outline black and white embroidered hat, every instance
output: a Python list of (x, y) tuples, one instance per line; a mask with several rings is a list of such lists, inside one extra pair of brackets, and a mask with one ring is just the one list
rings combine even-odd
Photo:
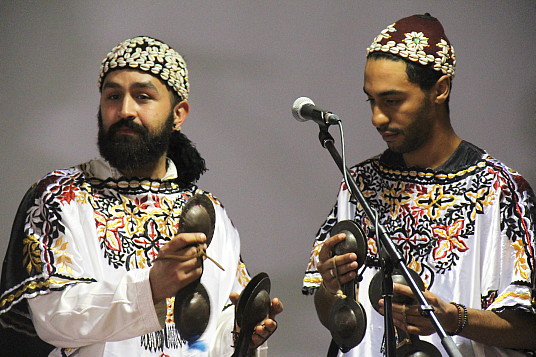
[(106, 56), (101, 63), (98, 85), (101, 91), (104, 77), (111, 71), (126, 68), (141, 70), (157, 77), (162, 80), (184, 100), (188, 100), (189, 90), (189, 83), (187, 66), (182, 56), (177, 52), (166, 44), (156, 39), (146, 36), (139, 36), (134, 38), (125, 40), (113, 48)]
[(442, 24), (434, 17), (427, 13), (423, 15), (415, 15), (401, 19), (390, 25), (374, 38), (373, 42), (367, 49), (367, 53), (379, 51), (391, 53), (412, 61), (417, 62), (424, 66), (431, 65), (433, 69), (453, 78), (455, 73), (456, 61), (454, 49), (447, 37), (444, 31)]

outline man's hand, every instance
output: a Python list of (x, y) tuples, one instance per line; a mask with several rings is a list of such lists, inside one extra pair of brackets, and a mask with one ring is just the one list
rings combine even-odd
[(322, 285), (315, 294), (314, 302), (317, 314), (321, 323), (327, 328), (328, 322), (329, 312), (333, 304), (338, 297), (338, 292), (342, 285), (354, 280), (356, 276), (356, 270), (358, 267), (357, 258), (357, 254), (353, 253), (348, 253), (334, 257), (332, 252), (335, 245), (343, 241), (346, 237), (345, 233), (340, 233), (325, 240), (319, 252), (319, 260), (317, 268), (322, 277)]
[[(419, 304), (409, 305), (396, 304), (394, 302), (392, 305), (394, 325), (414, 335), (430, 335), (436, 331), (429, 318), (420, 314), (419, 308)], [(427, 290), (422, 292), (431, 307), (432, 306), (437, 317), (447, 332), (452, 332), (456, 330), (458, 322), (458, 311), (455, 306), (443, 300), (436, 295)], [(395, 283), (393, 286), (393, 292), (397, 294), (402, 294), (417, 300), (409, 286)], [(382, 298), (379, 302), (380, 308), (379, 312), (384, 315), (384, 301)]]
[[(506, 348), (523, 349), (536, 349), (536, 341), (534, 337), (534, 326), (536, 326), (536, 315), (522, 310), (507, 310), (498, 312), (478, 309), (468, 308), (468, 320), (460, 335), (469, 339), (488, 345)], [(419, 305), (407, 305), (393, 304), (393, 319), (396, 326), (405, 330), (410, 334), (419, 335), (429, 335), (436, 332), (428, 318), (420, 314)], [(427, 289), (423, 294), (428, 302), (433, 308), (438, 319), (447, 332), (454, 332), (458, 327), (459, 321), (458, 310), (455, 305), (445, 301)], [(409, 286), (394, 283), (393, 292), (415, 298)], [(379, 312), (384, 314), (384, 302), (382, 298), (379, 302), (380, 308)]]
[(155, 260), (150, 270), (149, 278), (151, 286), (153, 301), (155, 304), (168, 297), (174, 296), (178, 291), (191, 283), (200, 277), (202, 273), (202, 263), (203, 259), (197, 253), (199, 244), (204, 244), (206, 240), (204, 233), (182, 233), (177, 235), (170, 241), (160, 249), (158, 256)]
[[(255, 326), (250, 343), (251, 348), (254, 349), (261, 345), (274, 333), (277, 328), (277, 323), (275, 320), (275, 316), (283, 312), (283, 303), (277, 298), (273, 298), (271, 302), (270, 311), (267, 317), (257, 325)], [(231, 293), (230, 298), (231, 302), (236, 306), (239, 298), (239, 293)], [(235, 326), (236, 332), (240, 331), (238, 326)]]
[(325, 287), (330, 293), (335, 294), (340, 288), (343, 285), (354, 280), (356, 276), (356, 269), (358, 268), (357, 257), (356, 253), (348, 253), (336, 256), (332, 256), (333, 247), (345, 239), (346, 237), (345, 233), (341, 233), (326, 239), (319, 253), (318, 271), (322, 276), (323, 282)]

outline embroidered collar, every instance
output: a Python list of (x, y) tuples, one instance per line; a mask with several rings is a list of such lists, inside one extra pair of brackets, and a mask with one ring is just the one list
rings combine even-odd
[[(463, 140), (458, 147), (447, 161), (443, 165), (432, 171), (436, 172), (440, 171), (445, 172), (453, 172), (474, 165), (481, 160), (485, 151), (474, 145), (466, 141)], [(380, 161), (385, 165), (389, 167), (403, 170), (408, 169), (404, 161), (402, 154), (396, 153), (388, 149), (381, 155)], [(417, 169), (418, 171), (422, 171), (422, 169)]]

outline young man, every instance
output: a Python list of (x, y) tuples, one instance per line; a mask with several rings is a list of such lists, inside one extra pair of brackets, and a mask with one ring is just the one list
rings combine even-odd
[[(221, 204), (215, 197), (196, 186), (195, 182), (206, 169), (204, 161), (192, 144), (180, 130), (189, 113), (189, 84), (186, 64), (180, 55), (163, 42), (149, 37), (136, 37), (120, 43), (103, 59), (99, 79), (100, 100), (98, 145), (102, 157), (68, 169), (54, 171), (43, 178), (28, 192), (17, 215), (3, 270), (0, 304), (0, 320), (3, 326), (38, 336), (51, 346), (43, 345), (54, 356), (230, 356), (233, 352), (234, 310), (232, 304), (250, 279), (240, 257), (239, 235)], [(196, 194), (205, 195), (214, 209), (215, 227), (210, 243), (202, 232), (179, 233), (180, 216), (187, 202)], [(174, 297), (199, 278), (208, 295), (196, 291), (189, 308), (210, 306), (209, 318), (199, 322), (197, 310), (181, 324), (174, 314)], [(252, 330), (251, 346), (256, 347), (263, 343), (277, 327), (273, 317), (282, 311), (282, 303), (273, 298), (269, 316)], [(200, 323), (201, 335), (187, 340), (179, 332)], [(223, 269), (202, 257), (205, 250)], [(25, 346), (11, 346), (11, 352)]]
[[(388, 146), (384, 153), (353, 167), (351, 171), (366, 199), (378, 214), (379, 223), (383, 225), (408, 266), (421, 277), (427, 290), (424, 294), (446, 331), (450, 334), (463, 356), (520, 356), (536, 349), (534, 296), (535, 200), (533, 191), (523, 178), (479, 148), (461, 139), (452, 128), (449, 115), (449, 98), (456, 64), (454, 51), (439, 21), (428, 14), (406, 17), (389, 26), (378, 35), (368, 49), (363, 88), (372, 109), (372, 123)], [(337, 202), (317, 235), (305, 276), (303, 290), (305, 294), (315, 294), (315, 304), (320, 321), (327, 327), (330, 322), (330, 309), (338, 298), (336, 293), (340, 286), (353, 281), (361, 270), (354, 252), (334, 256), (333, 247), (346, 238), (343, 233), (330, 237), (331, 228), (340, 220), (354, 220), (363, 229), (368, 248), (366, 267), (358, 292), (358, 300), (363, 306), (368, 320), (365, 335), (360, 344), (348, 352), (347, 356), (381, 356), (385, 346), (383, 312), (383, 301), (373, 301), (379, 308), (379, 313), (372, 308), (368, 291), (371, 280), (378, 271), (378, 244), (373, 225), (343, 183), (340, 189)], [(393, 318), (396, 328), (429, 341), (445, 355), (439, 339), (430, 321), (419, 313), (419, 306), (393, 303)], [(413, 296), (410, 287), (394, 283), (394, 293)]]

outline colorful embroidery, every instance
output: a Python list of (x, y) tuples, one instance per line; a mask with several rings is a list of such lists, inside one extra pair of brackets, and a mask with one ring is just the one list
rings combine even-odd
[[(95, 225), (89, 222), (85, 229), (96, 228), (96, 238), (100, 244), (103, 256), (111, 266), (128, 270), (148, 267), (157, 255), (160, 247), (168, 242), (177, 232), (178, 221), (183, 205), (197, 190), (196, 186), (189, 187), (190, 191), (181, 191), (178, 186), (164, 181), (159, 188), (154, 183), (140, 182), (102, 181), (94, 179), (87, 181), (80, 170), (57, 170), (40, 182), (38, 189), (41, 199), (36, 201), (28, 213), (27, 233), (24, 240), (24, 264), (30, 277), (45, 272), (41, 279), (23, 286), (3, 301), (1, 305), (9, 305), (24, 295), (36, 290), (58, 289), (67, 285), (95, 280), (79, 276), (69, 241), (64, 239), (66, 231), (74, 228), (64, 226), (62, 214), (70, 214), (81, 215), (81, 213), (69, 211), (92, 207)], [(168, 324), (165, 329), (141, 337), (141, 344), (149, 350), (154, 351), (181, 346), (182, 342), (174, 327), (173, 308), (170, 308), (167, 319)], [(158, 194), (159, 190), (165, 191), (166, 195)], [(74, 202), (83, 204), (69, 207)]]
[[(217, 207), (217, 216), (223, 218), (218, 235), (213, 238), (213, 243), (219, 245), (213, 252), (218, 260), (230, 254), (238, 261), (238, 236), (225, 212), (220, 213), (222, 204), (211, 195), (198, 189), (195, 185), (181, 187), (172, 180), (155, 180), (97, 179), (94, 174), (109, 178), (106, 166), (97, 160), (70, 169), (54, 171), (29, 190), (20, 207), (16, 219), (16, 228), (11, 238), (11, 257), (18, 259), (23, 254), (24, 270), (11, 266), (10, 273), (16, 283), (3, 288), (0, 298), (0, 324), (35, 334), (25, 300), (79, 283), (103, 282), (102, 286), (94, 286), (97, 291), (108, 291), (111, 284), (125, 278), (125, 271), (150, 267), (160, 248), (177, 234), (179, 219), (184, 205), (194, 194), (205, 193)], [(184, 344), (175, 327), (173, 312), (175, 299), (167, 299), (166, 323), (163, 329), (137, 338), (137, 348), (163, 355), (170, 350), (180, 350)], [(209, 293), (215, 300), (217, 306), (227, 302), (229, 290), (238, 283), (245, 286), (250, 279), (244, 264), (240, 262), (236, 275), (231, 266), (223, 275), (211, 274), (204, 278), (210, 283)], [(140, 271), (128, 276), (138, 284), (144, 273)]]
[[(488, 155), (475, 165), (453, 173), (435, 173), (429, 170), (419, 171), (404, 171), (385, 168), (376, 157), (350, 170), (368, 202), (378, 213), (380, 222), (413, 270), (419, 273), (427, 286), (431, 287), (438, 276), (454, 271), (464, 256), (471, 253), (476, 235), (489, 235), (488, 240), (506, 238), (515, 253), (513, 272), (515, 276), (513, 284), (528, 285), (534, 265), (534, 196), (525, 180)], [(339, 208), (336, 204), (318, 233), (304, 279), (303, 293), (312, 293), (322, 280), (316, 268), (320, 247), (337, 221)], [(374, 228), (360, 206), (351, 200), (357, 207), (354, 219), (364, 228), (368, 241), (368, 262), (378, 262)], [(498, 297), (490, 285), (488, 290), (483, 291), (482, 306), (489, 307)], [(514, 291), (504, 293), (511, 297), (526, 297)], [(340, 190), (349, 196), (344, 183)], [(492, 221), (501, 222), (500, 227), (491, 225)]]
[(432, 227), (433, 234), (437, 239), (437, 243), (433, 250), (433, 255), (435, 260), (444, 259), (451, 251), (457, 250), (461, 253), (466, 251), (469, 249), (466, 244), (460, 237), (460, 233), (463, 229), (464, 225), (464, 220), (456, 220), (453, 225), (449, 226), (438, 226)]
[(42, 271), (41, 250), (39, 246), (39, 242), (35, 236), (29, 235), (25, 235), (23, 242), (23, 264), (29, 276), (40, 274)]

